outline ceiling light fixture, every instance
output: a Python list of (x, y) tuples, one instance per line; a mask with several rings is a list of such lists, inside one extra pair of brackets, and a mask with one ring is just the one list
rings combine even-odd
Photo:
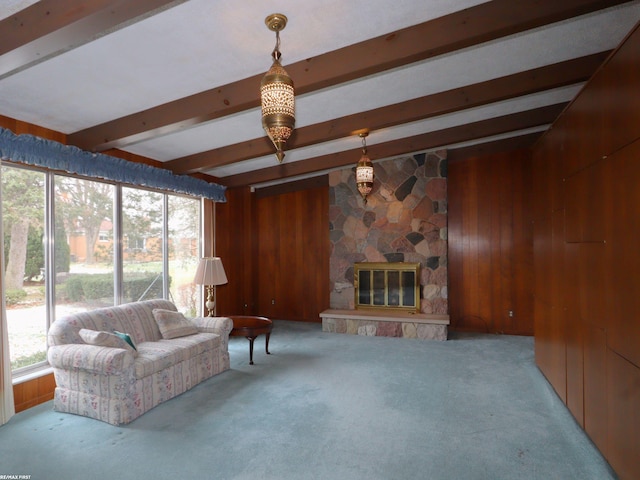
[(364, 204), (367, 205), (367, 195), (369, 195), (372, 189), (374, 180), (374, 169), (371, 161), (367, 154), (366, 139), (368, 132), (366, 131), (359, 134), (359, 135), (362, 140), (362, 155), (357, 164), (355, 174), (357, 187), (363, 199)]
[(272, 14), (265, 19), (265, 23), (269, 29), (276, 32), (276, 44), (272, 53), (273, 64), (261, 81), (261, 88), (262, 124), (264, 129), (276, 148), (276, 156), (281, 164), (285, 155), (283, 151), (287, 141), (293, 131), (295, 123), (295, 108), (294, 83), (280, 63), (281, 52), (279, 51), (280, 43), (279, 32), (284, 29), (287, 23), (287, 17), (282, 14)]

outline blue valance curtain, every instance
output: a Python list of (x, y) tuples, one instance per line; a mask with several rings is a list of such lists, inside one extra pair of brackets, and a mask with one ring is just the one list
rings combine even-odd
[(209, 199), (218, 202), (226, 202), (225, 192), (227, 187), (185, 175), (177, 175), (167, 170), (98, 153), (87, 152), (81, 149), (31, 135), (16, 135), (10, 130), (0, 127), (0, 159), (63, 171), (69, 173), (92, 177), (134, 185), (150, 187)]

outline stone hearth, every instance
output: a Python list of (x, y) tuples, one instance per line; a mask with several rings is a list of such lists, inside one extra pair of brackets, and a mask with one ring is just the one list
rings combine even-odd
[(322, 322), (322, 328), (323, 332), (353, 334), (367, 336), (380, 336), (410, 338), (428, 340), (447, 340), (449, 320), (449, 315), (441, 314), (412, 314), (405, 312), (364, 310), (344, 310), (331, 309), (323, 311), (320, 315)]

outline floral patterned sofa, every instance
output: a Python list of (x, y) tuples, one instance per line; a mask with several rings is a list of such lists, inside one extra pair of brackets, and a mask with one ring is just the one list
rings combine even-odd
[(230, 368), (228, 346), (229, 334), (232, 328), (232, 320), (224, 317), (185, 318), (169, 300), (148, 300), (73, 314), (55, 321), (48, 333), (48, 360), (53, 368), (56, 384), (53, 410), (95, 418), (114, 425), (127, 424), (157, 405), (182, 393), (209, 378)]

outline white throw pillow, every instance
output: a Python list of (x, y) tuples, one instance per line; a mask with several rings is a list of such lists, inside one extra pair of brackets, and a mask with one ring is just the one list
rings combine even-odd
[(130, 336), (127, 334), (116, 332), (97, 331), (88, 329), (80, 329), (79, 334), (84, 342), (91, 345), (127, 349), (131, 351), (136, 357), (137, 353), (137, 350)]
[(157, 324), (164, 339), (170, 339), (194, 334), (198, 333), (198, 329), (194, 323), (185, 317), (182, 313), (169, 310), (157, 309), (153, 309), (153, 314)]

